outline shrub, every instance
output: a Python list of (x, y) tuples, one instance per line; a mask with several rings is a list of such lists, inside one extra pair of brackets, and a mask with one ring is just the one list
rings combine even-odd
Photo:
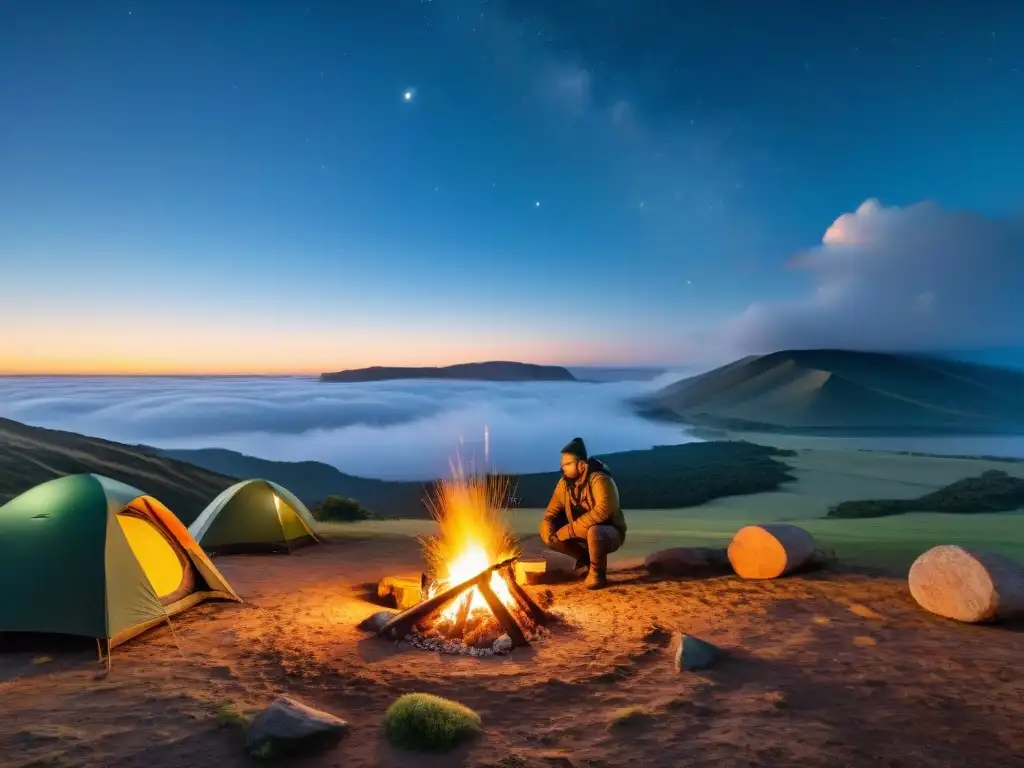
[(310, 510), (316, 520), (323, 522), (351, 522), (376, 518), (374, 513), (362, 506), (357, 500), (337, 495), (329, 495), (322, 501), (315, 504)]
[(386, 735), (394, 745), (407, 749), (436, 752), (448, 751), (463, 740), (479, 733), (481, 729), (481, 719), (475, 712), (461, 704), (435, 695), (422, 693), (411, 693), (400, 696), (386, 711), (383, 722)]
[(865, 518), (886, 516), (918, 511), (926, 511), (959, 514), (1011, 511), (1024, 507), (1024, 479), (1011, 476), (1001, 470), (989, 470), (978, 476), (962, 479), (942, 488), (914, 499), (858, 500), (843, 502), (830, 508), (827, 516), (839, 518)]

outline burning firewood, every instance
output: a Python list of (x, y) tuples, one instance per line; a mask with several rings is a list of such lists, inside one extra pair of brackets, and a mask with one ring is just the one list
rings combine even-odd
[(394, 617), (378, 633), (393, 639), (403, 639), (410, 635), (443, 640), (482, 649), (506, 634), (513, 647), (530, 644), (528, 637), (546, 623), (547, 614), (515, 580), (515, 567), (521, 552), (505, 516), (504, 500), (508, 486), (485, 475), (470, 475), (453, 466), (453, 479), (441, 481), (428, 505), (437, 525), (437, 534), (421, 539), (431, 581), (425, 588), (426, 598)]

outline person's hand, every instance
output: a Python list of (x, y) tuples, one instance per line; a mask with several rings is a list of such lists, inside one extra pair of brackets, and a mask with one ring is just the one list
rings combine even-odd
[(572, 534), (571, 525), (566, 525), (561, 527), (556, 533), (555, 538), (559, 541), (564, 541), (568, 540), (572, 538)]

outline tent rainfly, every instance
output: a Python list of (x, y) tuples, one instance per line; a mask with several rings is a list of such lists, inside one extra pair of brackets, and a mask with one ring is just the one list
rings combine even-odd
[(300, 546), (320, 541), (314, 532), (315, 522), (306, 506), (292, 493), (277, 483), (260, 479), (250, 479), (238, 483), (224, 491), (214, 499), (189, 528), (191, 534), (208, 553), (215, 554), (278, 552), (290, 553)]
[(63, 476), (34, 487), (0, 507), (0, 541), (5, 545), (0, 564), (0, 632), (53, 633), (97, 638), (101, 654), (106, 648), (108, 664), (110, 649), (206, 599), (241, 600), (175, 515), (158, 500), (124, 483), (93, 474)]

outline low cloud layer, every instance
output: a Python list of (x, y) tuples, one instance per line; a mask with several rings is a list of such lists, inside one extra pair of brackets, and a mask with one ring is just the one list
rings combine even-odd
[(788, 348), (834, 347), (879, 350), (917, 350), (1018, 344), (1024, 342), (1024, 221), (1017, 219), (993, 219), (966, 212), (950, 211), (930, 202), (904, 207), (885, 207), (874, 199), (865, 202), (854, 212), (841, 215), (826, 232), (820, 246), (793, 259), (790, 266), (811, 272), (815, 287), (807, 296), (793, 301), (755, 303), (724, 329), (728, 344), (739, 353), (759, 353)]
[(669, 382), (670, 376), (657, 381), (596, 384), (535, 383), (527, 384), (388, 382), (360, 385), (330, 385), (307, 379), (200, 379), (176, 378), (70, 379), (0, 379), (0, 415), (34, 425), (76, 432), (128, 443), (141, 443), (166, 448), (222, 447), (273, 460), (321, 460), (351, 474), (388, 479), (424, 479), (447, 474), (450, 459), (458, 452), (482, 462), (484, 427), (489, 429), (493, 465), (512, 472), (557, 470), (559, 448), (575, 435), (583, 435), (594, 454), (683, 442), (688, 438), (679, 428), (638, 419), (624, 403), (624, 398)]

